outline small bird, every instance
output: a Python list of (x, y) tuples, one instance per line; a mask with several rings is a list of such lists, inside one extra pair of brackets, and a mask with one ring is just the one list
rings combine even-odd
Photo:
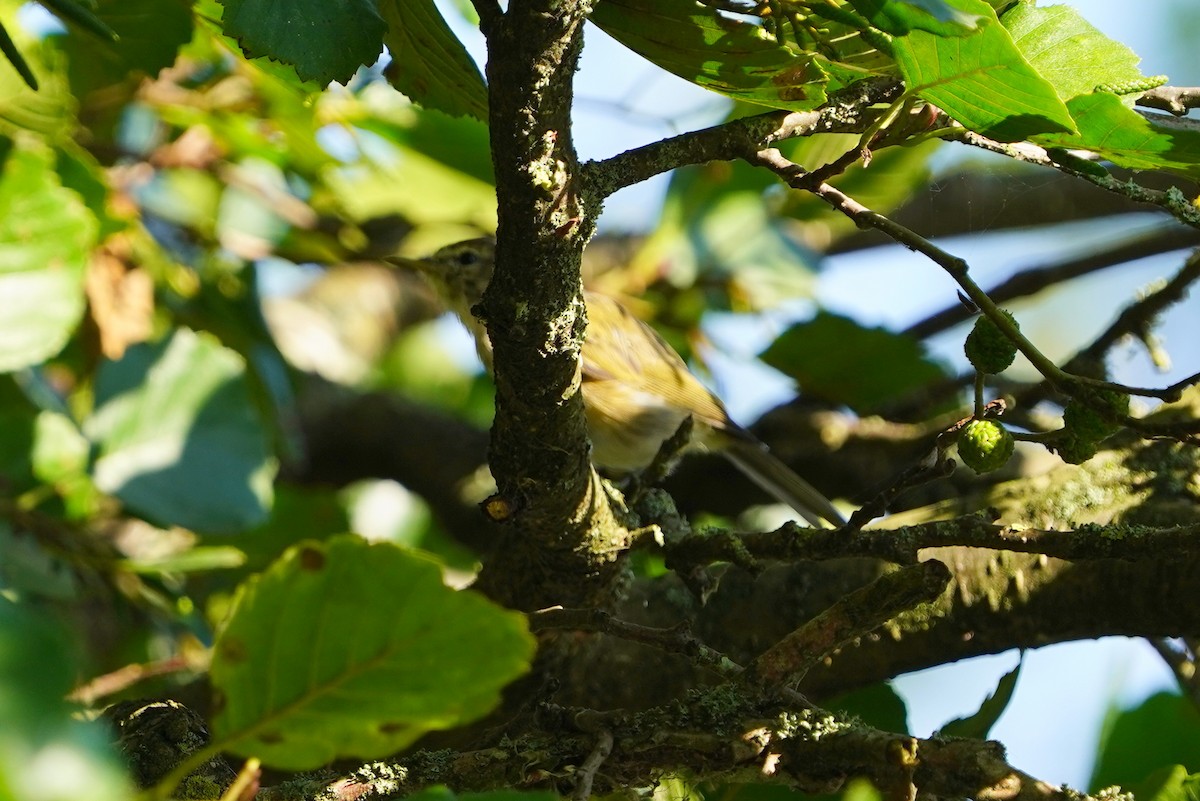
[[(796, 511), (814, 526), (846, 524), (831, 502), (777, 458), (747, 430), (733, 422), (721, 401), (690, 372), (682, 358), (650, 327), (612, 297), (586, 291), (588, 325), (582, 351), (581, 389), (592, 448), (592, 462), (598, 467), (624, 472), (640, 471), (652, 462), (665, 440), (672, 436), (690, 415), (693, 421), (692, 441), (688, 445), (721, 453), (760, 487)], [(495, 244), (491, 236), (450, 244), (424, 259), (391, 258), (393, 263), (415, 268), (429, 279), (439, 296), (473, 334), (482, 360), (491, 369), (491, 351), (486, 328), (470, 311), (480, 302), (493, 273)]]

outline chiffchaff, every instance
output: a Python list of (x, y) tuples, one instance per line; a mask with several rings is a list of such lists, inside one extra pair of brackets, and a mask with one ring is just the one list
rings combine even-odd
[[(826, 521), (840, 527), (845, 522), (831, 502), (766, 449), (752, 434), (732, 421), (720, 400), (689, 371), (684, 361), (656, 332), (613, 298), (586, 292), (588, 325), (582, 351), (582, 393), (595, 466), (625, 472), (643, 469), (653, 461), (664, 441), (673, 435), (689, 415), (694, 420), (691, 445), (721, 453), (764, 490), (799, 513), (815, 527)], [(482, 360), (491, 367), (490, 345), (485, 327), (472, 313), (471, 308), (479, 303), (493, 273), (495, 241), (490, 237), (464, 241), (444, 247), (425, 260), (391, 259), (396, 263), (415, 268), (428, 277), (441, 298), (473, 334)]]

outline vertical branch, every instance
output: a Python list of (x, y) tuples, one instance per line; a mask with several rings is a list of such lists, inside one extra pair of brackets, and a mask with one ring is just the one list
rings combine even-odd
[(595, 224), (582, 208), (575, 186), (577, 159), (571, 136), (572, 81), (582, 46), (582, 26), (591, 5), (585, 0), (511, 0), (506, 12), (490, 15), (487, 26), (491, 146), (498, 194), (497, 266), (481, 307), (494, 348), (497, 414), (492, 433), (490, 461), (500, 492), (487, 509), (511, 523), (509, 539), (481, 575), (479, 587), (502, 602), (526, 609), (555, 603), (578, 604), (603, 593), (615, 571), (614, 559), (625, 547), (624, 531), (615, 522), (591, 465), (580, 392), (580, 352), (586, 320), (580, 275), (581, 252)]

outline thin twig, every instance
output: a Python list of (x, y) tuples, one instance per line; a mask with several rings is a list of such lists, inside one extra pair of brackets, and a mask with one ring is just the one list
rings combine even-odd
[(600, 767), (612, 752), (614, 741), (612, 733), (606, 729), (597, 733), (597, 741), (593, 749), (579, 769), (577, 783), (571, 795), (572, 801), (586, 801), (590, 798), (595, 777)]
[[(1018, 272), (1002, 283), (988, 290), (988, 295), (998, 304), (1028, 296), (1078, 277), (1135, 260), (1200, 244), (1200, 235), (1194, 229), (1172, 225), (1168, 227), (1156, 227), (1102, 251), (1089, 253), (1052, 264), (1034, 267)], [(961, 303), (957, 302), (907, 328), (903, 333), (918, 338), (925, 338), (971, 318), (975, 314)]]
[(1179, 221), (1189, 226), (1200, 228), (1200, 210), (1181, 192), (1151, 190), (1132, 181), (1123, 181), (1113, 176), (1080, 169), (1074, 164), (1065, 160), (1060, 162), (1051, 157), (1044, 148), (1025, 142), (1012, 144), (997, 142), (965, 129), (949, 128), (942, 132), (942, 139), (953, 140), (1024, 162), (1053, 168), (1086, 181), (1106, 190), (1125, 197), (1135, 202), (1151, 205), (1164, 209)]
[(897, 615), (938, 597), (950, 581), (951, 573), (941, 562), (933, 560), (885, 574), (870, 584), (845, 596), (823, 612), (792, 632), (751, 662), (746, 671), (747, 680), (770, 687), (795, 686), (812, 667), (849, 641), (869, 633)]
[(1185, 649), (1176, 648), (1168, 638), (1154, 637), (1147, 639), (1173, 673), (1181, 690), (1197, 708), (1200, 708), (1200, 675), (1197, 670), (1197, 665), (1194, 652), (1190, 653)]
[(665, 652), (683, 655), (696, 665), (728, 677), (740, 675), (742, 668), (720, 652), (708, 646), (695, 637), (686, 623), (667, 629), (649, 627), (617, 619), (604, 609), (567, 609), (555, 607), (538, 611), (530, 615), (530, 626), (532, 631), (537, 632), (554, 629), (597, 632), (655, 647)]
[(1193, 108), (1200, 107), (1200, 87), (1183, 87), (1161, 86), (1144, 93), (1136, 99), (1136, 105), (1167, 111), (1177, 116), (1184, 116)]
[(923, 549), (962, 547), (1021, 552), (1074, 561), (1118, 559), (1132, 561), (1186, 556), (1194, 553), (1196, 538), (1200, 536), (1200, 525), (1122, 529), (1119, 537), (1104, 528), (1085, 526), (1072, 530), (1022, 528), (997, 523), (976, 514), (947, 520), (923, 523), (891, 529), (823, 530), (787, 524), (774, 531), (691, 537), (667, 548), (667, 565), (677, 570), (731, 560), (735, 553), (749, 554), (762, 561), (828, 560), (849, 557), (876, 557), (900, 564), (913, 564)]

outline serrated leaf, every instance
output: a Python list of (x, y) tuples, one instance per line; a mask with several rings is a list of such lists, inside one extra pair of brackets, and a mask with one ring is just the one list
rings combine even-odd
[(1155, 124), (1125, 105), (1118, 96), (1106, 92), (1099, 92), (1073, 98), (1067, 105), (1078, 126), (1078, 135), (1055, 134), (1032, 137), (1038, 144), (1069, 149), (1081, 149), (1095, 153), (1119, 166), (1137, 170), (1166, 170), (1193, 177), (1200, 177), (1200, 132), (1183, 128), (1166, 128)]
[(944, 36), (954, 36), (965, 35), (986, 21), (986, 17), (957, 8), (957, 3), (944, 0), (850, 0), (850, 4), (873, 26), (885, 32), (895, 35), (903, 35), (915, 30), (922, 30)]
[(827, 313), (820, 313), (810, 321), (793, 325), (776, 339), (761, 356), (765, 362), (795, 379), (806, 395), (833, 403), (846, 405), (861, 413), (869, 413), (891, 399), (946, 377), (945, 371), (926, 357), (920, 343), (914, 339), (879, 328), (868, 329), (847, 318)]
[(949, 721), (940, 728), (938, 735), (945, 736), (985, 739), (1008, 706), (1013, 696), (1020, 673), (1021, 661), (1013, 669), (1000, 678), (994, 691), (985, 698), (978, 710), (970, 716)]
[(84, 310), (84, 276), (87, 256), (94, 243), (97, 223), (75, 194), (60, 185), (52, 163), (52, 153), (39, 146), (18, 146), (8, 155), (0, 182), (0, 371), (10, 371), (39, 363), (61, 351), (80, 321)]
[(386, 25), (372, 0), (293, 0), (283, 3), (272, 0), (224, 0), (223, 26), (226, 33), (236, 39), (248, 57), (263, 56), (293, 65), (301, 79), (328, 83), (332, 81), (347, 82), (361, 65), (374, 63), (382, 52)]
[(1038, 7), (1030, 3), (1018, 3), (1000, 19), (1031, 66), (1053, 86), (1061, 99), (1067, 101), (1079, 95), (1092, 93), (1096, 87), (1105, 84), (1120, 84), (1143, 77), (1138, 67), (1140, 58), (1126, 46), (1105, 36), (1084, 19), (1074, 8), (1064, 5)]
[(613, 38), (669, 72), (705, 88), (742, 101), (771, 107), (801, 110), (816, 108), (825, 102), (831, 82), (831, 66), (826, 59), (811, 53), (798, 55), (774, 41), (758, 25), (719, 14), (711, 8), (693, 0), (603, 0), (595, 6), (590, 19)]
[(209, 337), (181, 328), (164, 341), (130, 347), (121, 360), (101, 363), (96, 382), (96, 409), (84, 425), (84, 432), (100, 451), (92, 470), (96, 485), (155, 522), (214, 532), (241, 530), (265, 520), (270, 508), (275, 461), (270, 455), (264, 424), (251, 400), (244, 359)]
[(943, 37), (919, 30), (893, 40), (894, 54), (909, 91), (936, 105), (967, 128), (999, 141), (1018, 141), (1040, 133), (1073, 132), (1075, 128), (1071, 115), (1051, 84), (1028, 63), (1005, 28), (999, 24), (990, 6), (980, 0), (968, 0), (974, 11), (988, 17), (988, 22), (966, 37)]
[(394, 87), (418, 104), (455, 116), (467, 115), (486, 122), (488, 115), (487, 88), (476, 64), (446, 23), (433, 0), (381, 0), (379, 10), (388, 25), (384, 40), (393, 59), (385, 74)]
[(449, 728), (481, 717), (497, 704), (501, 688), (527, 670), (535, 647), (521, 615), (499, 608), (472, 591), (455, 591), (443, 585), (439, 568), (434, 561), (387, 543), (370, 544), (355, 536), (340, 536), (324, 543), (308, 542), (295, 546), (265, 572), (241, 585), (230, 620), (215, 643), (211, 674), (220, 707), (213, 720), (214, 744), (239, 754), (260, 757), (265, 763), (291, 770), (313, 769), (338, 757), (374, 758), (400, 750), (428, 731)]

